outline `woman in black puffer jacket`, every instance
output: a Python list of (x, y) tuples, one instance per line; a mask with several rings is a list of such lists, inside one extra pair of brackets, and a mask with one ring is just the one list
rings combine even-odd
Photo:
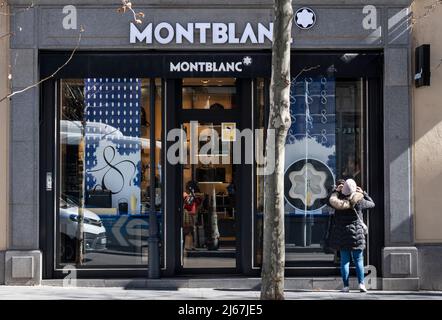
[(336, 190), (329, 198), (329, 203), (335, 210), (333, 226), (331, 230), (330, 241), (330, 246), (340, 251), (341, 261), (341, 273), (344, 284), (343, 292), (349, 292), (349, 272), (350, 258), (352, 257), (355, 264), (359, 283), (360, 292), (366, 292), (364, 281), (364, 271), (363, 252), (366, 246), (366, 227), (363, 221), (362, 210), (373, 208), (375, 205), (372, 199), (361, 188), (357, 187), (356, 182), (351, 179), (347, 179), (343, 185), (338, 186)]

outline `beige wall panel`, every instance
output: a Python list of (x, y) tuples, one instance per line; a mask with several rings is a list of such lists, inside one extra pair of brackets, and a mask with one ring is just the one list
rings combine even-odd
[[(416, 242), (427, 243), (442, 243), (442, 120), (442, 13), (442, 5), (439, 6), (426, 17), (417, 19), (414, 30), (414, 47), (424, 44), (431, 44), (431, 86), (414, 89), (413, 105), (414, 123), (414, 178), (415, 234)], [(415, 3), (414, 12), (414, 17), (423, 17), (431, 4), (436, 2), (432, 0), (420, 0)]]

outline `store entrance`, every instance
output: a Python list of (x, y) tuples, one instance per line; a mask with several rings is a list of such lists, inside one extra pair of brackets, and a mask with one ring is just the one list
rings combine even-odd
[(180, 226), (179, 247), (179, 269), (183, 272), (194, 270), (195, 272), (225, 270), (235, 271), (237, 267), (238, 241), (239, 235), (237, 198), (239, 165), (234, 164), (234, 145), (236, 138), (236, 131), (241, 125), (236, 115), (240, 108), (237, 97), (238, 93), (236, 80), (232, 78), (213, 78), (209, 79), (195, 78), (183, 79), (181, 90), (182, 94), (182, 109), (180, 127), (183, 136), (181, 140), (184, 147), (183, 161), (179, 174), (180, 178), (181, 198), (178, 205), (180, 216), (177, 220)]
[(231, 133), (226, 131), (235, 127), (236, 123), (192, 123), (183, 123), (184, 132), (194, 131), (199, 137), (199, 141), (191, 141), (189, 134), (187, 142), (188, 154), (192, 154), (192, 148), (197, 152), (194, 163), (182, 166), (182, 187), (181, 248), (181, 263), (183, 268), (236, 268), (236, 243), (237, 237), (236, 218), (237, 212), (236, 207), (235, 178), (237, 167), (233, 165), (233, 142), (226, 139), (222, 136)]

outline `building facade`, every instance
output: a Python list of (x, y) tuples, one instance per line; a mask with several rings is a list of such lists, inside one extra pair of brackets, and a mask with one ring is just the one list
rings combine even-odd
[[(48, 77), (41, 85), (11, 98), (9, 158), (9, 205), (2, 218), (9, 222), (8, 236), (0, 254), (5, 263), (0, 264), (5, 284), (39, 284), (44, 279), (64, 278), (73, 272), (80, 278), (121, 278), (155, 276), (154, 266), (159, 267), (161, 277), (204, 274), (260, 276), (263, 198), (265, 192), (260, 157), (263, 146), (255, 142), (269, 138), (262, 134), (268, 115), (273, 11), (271, 1), (138, 1), (133, 12), (119, 13), (113, 1), (41, 1), (30, 9), (25, 1), (13, 0), (10, 9), (12, 90), (20, 90)], [(439, 229), (428, 221), (437, 220), (437, 188), (422, 196), (414, 191), (436, 182), (424, 164), (435, 160), (428, 141), (437, 140), (439, 124), (434, 116), (430, 125), (425, 112), (415, 113), (421, 103), (436, 108), (427, 92), (435, 87), (414, 89), (412, 66), (415, 42), (436, 41), (436, 34), (426, 31), (424, 22), (416, 24), (416, 40), (411, 37), (410, 1), (337, 1), (333, 0), (294, 4), (291, 100), (292, 125), (286, 142), (286, 275), (304, 280), (339, 276), (338, 257), (324, 245), (331, 214), (324, 200), (338, 178), (353, 178), (372, 195), (377, 207), (365, 215), (370, 230), (366, 255), (367, 272), (377, 279), (371, 285), (388, 290), (428, 288), (441, 275), (437, 268)], [(235, 161), (235, 150), (243, 151), (239, 161)]]
[[(3, 253), (8, 247), (8, 239), (9, 203), (9, 180), (8, 182), (9, 171), (9, 101), (5, 100), (0, 103), (0, 124), (2, 132), (1, 131), (0, 151), (1, 155), (0, 159), (1, 175), (6, 178), (0, 183), (0, 201), (1, 205), (0, 212), (0, 249)], [(0, 67), (0, 71), (2, 75), (2, 79), (0, 87), (0, 96), (3, 97), (7, 95), (8, 91), (8, 82), (7, 78), (9, 73), (9, 36), (6, 36), (1, 38), (0, 47), (0, 58), (1, 62)], [(9, 34), (9, 20), (7, 15), (9, 11), (7, 6), (1, 8), (1, 14), (5, 14), (0, 23), (0, 34), (5, 35)], [(0, 254), (0, 263), (2, 266), (2, 270), (0, 273), (0, 282), (4, 283), (4, 254)]]

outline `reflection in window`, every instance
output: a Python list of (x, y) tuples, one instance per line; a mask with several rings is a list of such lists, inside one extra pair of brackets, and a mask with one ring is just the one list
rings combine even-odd
[(353, 178), (358, 184), (363, 186), (365, 182), (361, 173), (364, 158), (363, 155), (364, 146), (363, 137), (363, 128), (362, 123), (363, 119), (362, 106), (362, 90), (360, 81), (340, 81), (336, 88), (337, 124), (336, 136), (337, 136), (337, 176), (344, 179)]
[(361, 184), (362, 138), (362, 89), (359, 81), (337, 81), (332, 77), (301, 78), (291, 86), (291, 107), (292, 125), (289, 131), (286, 144), (286, 172), (285, 176), (286, 222), (286, 253), (287, 265), (302, 265), (306, 263), (320, 265), (337, 263), (337, 256), (324, 246), (324, 239), (330, 219), (331, 212), (326, 202), (327, 196), (331, 191), (337, 179), (353, 177)]
[[(291, 84), (291, 112), (292, 124), (287, 136), (286, 147), (284, 186), (285, 186), (285, 204), (286, 266), (308, 267), (317, 266), (337, 266), (339, 257), (323, 245), (331, 215), (326, 199), (337, 179), (353, 178), (360, 186), (365, 187), (364, 171), (365, 163), (363, 162), (365, 146), (364, 141), (363, 80), (338, 80), (332, 77), (306, 77)], [(261, 264), (262, 244), (262, 213), (264, 205), (263, 177), (257, 176), (256, 181), (257, 197), (256, 195), (255, 251), (256, 265)], [(258, 80), (257, 110), (258, 114), (257, 128), (265, 127), (264, 118), (260, 114), (264, 112), (264, 90), (260, 88), (260, 83)]]
[[(75, 263), (79, 266), (147, 266), (150, 197), (150, 130), (150, 83), (148, 79), (125, 78), (88, 78), (88, 79), (61, 80), (60, 123), (59, 147), (60, 151), (60, 191), (59, 220), (57, 239), (58, 263), (62, 265)], [(160, 83), (158, 82), (155, 90), (155, 150), (156, 196), (153, 200), (161, 224), (161, 116)], [(81, 226), (83, 230), (83, 258), (81, 262), (78, 246), (81, 235)], [(83, 214), (81, 209), (84, 203)]]

